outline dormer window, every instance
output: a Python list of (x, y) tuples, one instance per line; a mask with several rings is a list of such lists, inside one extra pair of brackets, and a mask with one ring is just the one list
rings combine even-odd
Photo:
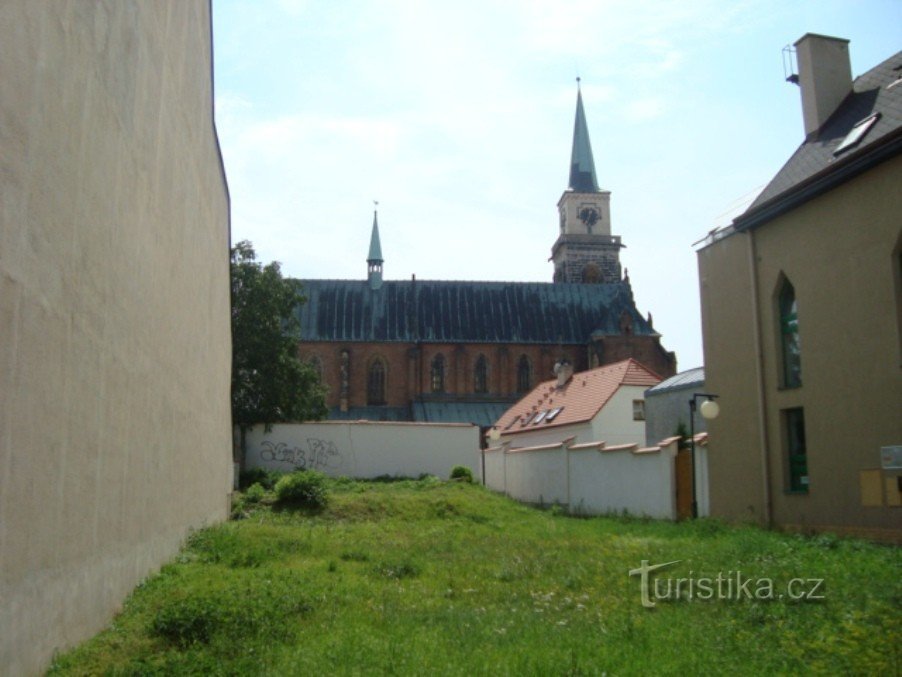
[(833, 153), (835, 157), (844, 151), (858, 144), (880, 118), (881, 114), (877, 112), (856, 123)]

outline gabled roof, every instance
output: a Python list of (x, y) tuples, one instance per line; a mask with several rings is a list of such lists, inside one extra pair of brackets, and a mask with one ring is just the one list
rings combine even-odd
[(344, 280), (298, 280), (307, 302), (296, 309), (303, 341), (368, 341), (484, 343), (526, 343), (585, 345), (593, 334), (620, 335), (620, 316), (625, 313), (631, 318), (633, 335), (659, 336), (636, 310), (629, 282), (603, 284), (482, 282), (464, 281), (386, 281), (379, 290), (372, 290), (366, 281)]
[(574, 374), (564, 386), (559, 388), (556, 379), (542, 383), (508, 410), (495, 424), (503, 435), (508, 435), (587, 422), (594, 418), (622, 386), (655, 386), (662, 378), (634, 359), (630, 358), (621, 362)]
[[(899, 52), (854, 80), (852, 91), (823, 125), (802, 144), (746, 211), (734, 221), (736, 228), (742, 230), (756, 226), (828, 190), (877, 164), (899, 153), (902, 146), (902, 52)], [(839, 149), (855, 126), (876, 113), (877, 118), (860, 140), (844, 149)]]
[(578, 94), (571, 155), (571, 166), (569, 180), (569, 188), (575, 192), (599, 192), (595, 171), (594, 162), (580, 90)]

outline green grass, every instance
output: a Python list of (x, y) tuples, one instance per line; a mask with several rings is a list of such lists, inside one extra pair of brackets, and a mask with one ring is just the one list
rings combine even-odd
[[(245, 518), (196, 533), (176, 559), (139, 587), (107, 630), (55, 661), (50, 673), (67, 675), (234, 674), (295, 675), (332, 674), (549, 675), (720, 673), (743, 674), (818, 673), (898, 674), (902, 596), (899, 549), (823, 536), (810, 539), (707, 521), (677, 524), (626, 518), (578, 519), (522, 506), (467, 483), (443, 483), (433, 479), (389, 483), (331, 482), (330, 506), (317, 514), (275, 509), (267, 501), (244, 505)], [(824, 578), (821, 601), (759, 600), (670, 600), (648, 610), (640, 604), (639, 578), (627, 575), (645, 559), (653, 564), (682, 560), (658, 573), (658, 578), (708, 577), (740, 571), (743, 577), (774, 579), (777, 595), (792, 578)]]

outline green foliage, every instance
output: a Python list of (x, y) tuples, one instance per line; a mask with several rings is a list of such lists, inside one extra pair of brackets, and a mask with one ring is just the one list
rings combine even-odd
[[(893, 674), (898, 671), (898, 610), (902, 602), (899, 550), (840, 537), (787, 535), (708, 519), (677, 523), (623, 517), (577, 518), (529, 508), (468, 483), (405, 479), (396, 482), (330, 481), (330, 505), (316, 514), (258, 505), (253, 518), (219, 525), (194, 533), (177, 559), (137, 589), (109, 629), (81, 647), (56, 658), (51, 674), (112, 674), (587, 674)], [(791, 579), (824, 579), (821, 601), (733, 599), (659, 601), (654, 610), (641, 607), (639, 578), (627, 574), (644, 560), (654, 563), (673, 562), (652, 578), (732, 576), (773, 578), (780, 592)]]
[(272, 470), (268, 470), (261, 468), (250, 468), (241, 471), (239, 475), (239, 488), (244, 491), (253, 484), (259, 484), (267, 491), (271, 491), (274, 487), (276, 483), (285, 473), (282, 471)]
[(461, 481), (469, 483), (473, 483), (473, 475), (471, 469), (465, 466), (457, 465), (452, 468), (450, 476), (451, 480)]
[(282, 277), (279, 264), (275, 261), (265, 266), (257, 262), (251, 243), (243, 240), (231, 249), (231, 285), (232, 307), (231, 312), (233, 351), (232, 376), (232, 410), (234, 423), (244, 429), (253, 425), (321, 419), (326, 415), (325, 391), (314, 369), (297, 358), (297, 343), (299, 336), (299, 323), (295, 311), (305, 300), (297, 283)]
[(249, 503), (259, 503), (265, 496), (266, 491), (260, 483), (253, 483), (246, 491), (244, 495), (245, 501)]
[(328, 491), (327, 487), (328, 481), (324, 474), (316, 471), (298, 471), (281, 477), (274, 487), (278, 503), (292, 506), (318, 510), (325, 508), (328, 503)]
[(689, 431), (686, 425), (683, 421), (680, 421), (676, 429), (673, 434), (680, 438), (678, 445), (678, 449), (688, 449), (690, 445), (689, 442)]

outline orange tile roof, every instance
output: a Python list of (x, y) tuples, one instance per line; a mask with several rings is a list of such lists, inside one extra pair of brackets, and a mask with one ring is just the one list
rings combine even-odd
[(562, 388), (558, 388), (556, 379), (543, 382), (508, 410), (495, 424), (503, 435), (507, 435), (547, 428), (555, 428), (571, 424), (589, 421), (600, 411), (620, 387), (625, 385), (650, 387), (659, 383), (662, 378), (635, 360), (631, 359), (575, 374)]

